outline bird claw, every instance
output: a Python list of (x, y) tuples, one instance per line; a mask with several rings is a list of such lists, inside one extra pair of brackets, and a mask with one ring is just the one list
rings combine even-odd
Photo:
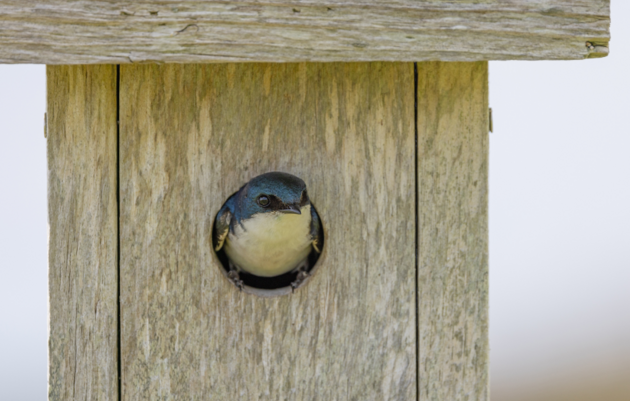
[(240, 278), (239, 272), (233, 266), (231, 262), (230, 264), (230, 269), (228, 273), (228, 278), (241, 292), (243, 289), (244, 284), (243, 282)]
[(301, 269), (298, 273), (296, 278), (291, 284), (292, 293), (294, 293), (296, 289), (304, 283), (304, 282), (310, 275), (309, 273)]
[(228, 273), (228, 277), (231, 282), (241, 291), (243, 290), (243, 286), (244, 286), (243, 282), (240, 278), (239, 273), (233, 270)]

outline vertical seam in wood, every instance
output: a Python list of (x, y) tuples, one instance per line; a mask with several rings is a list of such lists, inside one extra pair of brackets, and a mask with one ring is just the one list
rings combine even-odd
[(121, 321), (121, 282), (121, 274), (120, 262), (121, 258), (120, 223), (120, 140), (120, 65), (116, 65), (116, 70), (116, 198), (117, 220), (117, 252), (116, 256), (117, 274), (117, 382), (118, 392), (117, 397), (118, 401), (122, 401), (122, 390), (121, 386), (122, 378), (121, 351), (122, 344)]
[(418, 68), (418, 63), (414, 63), (414, 139), (414, 170), (415, 174), (414, 197), (414, 210), (415, 234), (414, 238), (415, 246), (415, 313), (416, 320), (415, 323), (416, 345), (415, 356), (416, 354), (416, 400), (420, 401), (420, 390), (419, 351), (419, 292), (418, 280), (419, 258), (419, 248), (418, 243), (419, 227), (418, 185), (419, 181), (418, 172)]

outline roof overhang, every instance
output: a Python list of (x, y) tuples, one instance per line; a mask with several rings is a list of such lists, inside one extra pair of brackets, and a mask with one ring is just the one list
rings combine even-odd
[(608, 51), (610, 16), (610, 0), (345, 0), (194, 1), (156, 0), (151, 1), (59, 0), (0, 0), (0, 63), (80, 64), (154, 62), (179, 63), (232, 62), (371, 61), (406, 61), (549, 60), (581, 59), (606, 56)]

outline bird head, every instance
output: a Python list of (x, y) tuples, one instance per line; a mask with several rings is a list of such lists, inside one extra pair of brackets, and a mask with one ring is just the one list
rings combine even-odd
[(258, 176), (252, 179), (242, 188), (240, 196), (240, 206), (244, 213), (243, 217), (247, 218), (259, 213), (270, 213), (274, 212), (278, 213), (301, 214), (301, 208), (306, 205), (310, 204), (304, 181), (293, 175), (281, 172), (270, 172)]

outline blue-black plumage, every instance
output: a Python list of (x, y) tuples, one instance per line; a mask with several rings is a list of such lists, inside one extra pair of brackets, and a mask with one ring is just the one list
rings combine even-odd
[(320, 253), (320, 222), (317, 213), (311, 204), (304, 181), (293, 175), (281, 172), (269, 172), (253, 178), (228, 199), (216, 216), (213, 237), (215, 252), (223, 249), (230, 262), (230, 277), (237, 286), (242, 287), (242, 283), (239, 278), (239, 272), (243, 271), (261, 277), (275, 277), (294, 270), (299, 270), (296, 281), (292, 286), (296, 287), (307, 277), (308, 255), (314, 250)]

